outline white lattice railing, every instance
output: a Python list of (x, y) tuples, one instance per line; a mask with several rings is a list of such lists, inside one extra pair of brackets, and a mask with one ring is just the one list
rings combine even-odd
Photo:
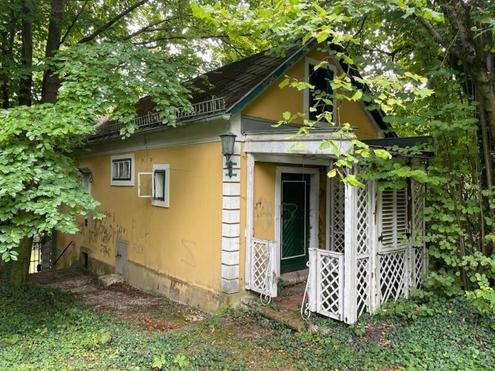
[(409, 251), (410, 252), (409, 257), (410, 261), (409, 264), (411, 268), (410, 271), (411, 274), (410, 279), (410, 287), (416, 288), (420, 288), (423, 286), (424, 280), (427, 274), (428, 266), (428, 252), (424, 246), (416, 246), (410, 248)]
[(263, 303), (269, 303), (272, 296), (276, 296), (276, 288), (275, 257), (275, 243), (272, 241), (257, 239), (252, 239), (251, 260), (251, 290), (258, 292)]
[(396, 300), (401, 297), (407, 297), (409, 293), (409, 288), (420, 288), (422, 285), (427, 272), (428, 259), (427, 258), (427, 249), (423, 246), (415, 246), (385, 253), (378, 254), (379, 288), (379, 303), (382, 304), (390, 300)]
[(302, 313), (306, 318), (312, 310), (325, 316), (337, 319), (342, 321), (343, 315), (343, 300), (344, 266), (343, 254), (314, 248), (309, 248), (309, 273), (305, 295), (302, 305)]
[(367, 182), (364, 188), (360, 188), (356, 189), (356, 255), (356, 300), (357, 318), (369, 307), (370, 267), (370, 249), (371, 241), (370, 234), (371, 230), (370, 221), (370, 216), (372, 213), (371, 207), (370, 192), (371, 183)]
[(401, 249), (401, 250), (383, 253), (378, 254), (378, 272), (379, 270), (378, 293), (380, 298), (379, 303), (382, 304), (389, 300), (396, 300), (400, 297), (407, 296), (408, 282), (407, 283), (408, 271), (408, 253), (407, 249)]

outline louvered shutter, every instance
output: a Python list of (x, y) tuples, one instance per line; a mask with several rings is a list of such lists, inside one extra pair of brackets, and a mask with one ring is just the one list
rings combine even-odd
[(381, 221), (380, 225), (381, 247), (385, 250), (400, 248), (401, 240), (406, 237), (408, 230), (407, 205), (407, 193), (406, 189), (395, 190), (391, 189), (386, 189), (381, 192)]

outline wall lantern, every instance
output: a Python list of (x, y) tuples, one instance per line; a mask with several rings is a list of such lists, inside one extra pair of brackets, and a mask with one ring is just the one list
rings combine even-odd
[(236, 135), (230, 132), (226, 132), (228, 133), (222, 134), (221, 133), (220, 137), (222, 145), (222, 154), (225, 156), (227, 169), (228, 169), (228, 176), (231, 177), (236, 174), (233, 174), (233, 168), (234, 162), (232, 162), (231, 157), (234, 153), (234, 148)]

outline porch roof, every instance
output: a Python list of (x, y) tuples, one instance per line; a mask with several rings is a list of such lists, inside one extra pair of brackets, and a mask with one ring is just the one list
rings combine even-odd
[[(336, 157), (333, 146), (325, 145), (324, 142), (332, 140), (340, 150), (339, 154), (343, 154), (349, 149), (351, 145), (350, 141), (351, 137), (337, 134), (335, 130), (330, 130), (318, 129), (306, 134), (298, 134), (298, 131), (292, 128), (288, 128), (279, 132), (270, 131), (253, 134), (247, 134), (245, 137), (245, 145), (244, 149), (246, 153), (268, 154), (279, 155), (277, 154), (296, 155), (311, 155), (319, 157), (332, 158)], [(405, 137), (385, 138), (362, 140), (371, 147), (388, 149), (391, 152), (397, 152), (393, 149), (404, 149), (417, 146), (418, 150), (408, 156), (413, 157), (431, 157), (434, 155), (433, 150), (433, 137), (424, 136), (422, 137)]]
[(282, 155), (309, 155), (328, 158), (335, 158), (336, 156), (331, 146), (325, 146), (323, 142), (331, 140), (338, 146), (341, 154), (345, 153), (350, 147), (350, 138), (336, 133), (335, 130), (321, 130), (302, 135), (293, 130), (286, 130), (282, 132), (273, 133), (273, 132), (250, 134), (245, 136), (245, 140), (244, 151), (248, 153), (259, 154)]

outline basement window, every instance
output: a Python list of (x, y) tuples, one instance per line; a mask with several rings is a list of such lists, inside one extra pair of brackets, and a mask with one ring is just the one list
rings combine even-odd
[(126, 155), (111, 156), (111, 185), (118, 186), (134, 186), (134, 175), (133, 177), (134, 169), (134, 154), (124, 154)]

